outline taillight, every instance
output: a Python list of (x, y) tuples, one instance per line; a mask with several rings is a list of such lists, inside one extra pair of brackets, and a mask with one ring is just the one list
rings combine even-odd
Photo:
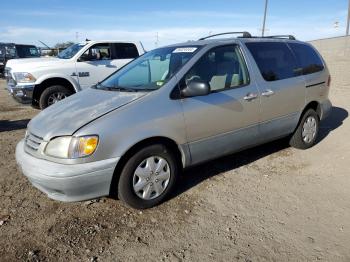
[(329, 75), (328, 78), (327, 83), (327, 87), (330, 87), (331, 81), (331, 75)]

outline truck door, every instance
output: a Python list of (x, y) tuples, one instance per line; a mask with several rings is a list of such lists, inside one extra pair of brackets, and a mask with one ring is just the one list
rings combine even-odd
[(135, 44), (131, 43), (113, 43), (112, 56), (114, 60), (114, 64), (116, 65), (116, 69), (120, 68), (131, 61), (139, 56), (139, 53), (137, 48)]
[(95, 85), (97, 82), (101, 81), (111, 74), (117, 70), (117, 66), (112, 58), (111, 45), (110, 43), (100, 43), (92, 46), (77, 59), (76, 66), (76, 75), (78, 78), (79, 83), (82, 89)]

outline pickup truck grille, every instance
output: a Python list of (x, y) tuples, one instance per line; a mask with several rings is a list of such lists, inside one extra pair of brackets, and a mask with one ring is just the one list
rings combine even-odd
[(6, 67), (4, 71), (4, 75), (6, 79), (8, 87), (13, 86), (17, 85), (16, 84), (16, 81), (15, 80), (12, 76), (11, 72), (11, 68)]
[(42, 142), (43, 142), (43, 138), (35, 135), (29, 132), (28, 132), (25, 138), (25, 145), (28, 150), (36, 152), (39, 148)]

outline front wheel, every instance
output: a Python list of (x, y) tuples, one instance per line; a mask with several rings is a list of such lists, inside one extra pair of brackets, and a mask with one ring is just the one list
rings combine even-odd
[(67, 88), (63, 86), (57, 85), (53, 86), (51, 86), (45, 89), (40, 96), (39, 105), (42, 110), (46, 108), (51, 105), (56, 103), (73, 94), (73, 92)]
[(130, 158), (125, 165), (121, 173), (118, 185), (118, 198), (132, 208), (141, 209), (149, 208), (159, 204), (168, 196), (175, 184), (178, 173), (178, 166), (174, 154), (164, 146), (160, 144), (148, 146), (139, 151)]
[(299, 124), (297, 128), (291, 137), (289, 142), (291, 146), (300, 149), (306, 149), (311, 147), (315, 144), (319, 130), (319, 118), (316, 112), (312, 109), (308, 109), (303, 115)]

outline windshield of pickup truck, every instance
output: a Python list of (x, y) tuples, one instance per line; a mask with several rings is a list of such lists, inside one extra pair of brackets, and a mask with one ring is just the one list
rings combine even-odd
[(80, 49), (84, 47), (87, 44), (77, 43), (79, 44), (74, 44), (70, 46), (64, 50), (59, 53), (57, 57), (63, 59), (69, 59), (76, 55)]
[(116, 91), (142, 91), (140, 90), (149, 91), (159, 89), (180, 70), (187, 61), (199, 50), (199, 46), (188, 46), (184, 47), (166, 47), (153, 50), (134, 60), (99, 84), (94, 87), (100, 89)]

